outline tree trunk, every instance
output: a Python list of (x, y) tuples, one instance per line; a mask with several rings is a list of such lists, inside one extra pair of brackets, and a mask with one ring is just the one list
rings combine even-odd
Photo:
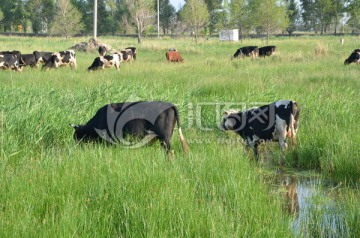
[(141, 44), (141, 33), (138, 32), (137, 39), (138, 37), (138, 44)]

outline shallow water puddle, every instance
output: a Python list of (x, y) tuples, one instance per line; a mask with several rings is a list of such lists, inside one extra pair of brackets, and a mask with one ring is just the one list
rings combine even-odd
[(331, 181), (327, 181), (316, 175), (304, 172), (302, 173), (280, 171), (275, 174), (272, 182), (280, 192), (280, 196), (285, 195), (285, 201), (284, 210), (294, 216), (294, 220), (291, 228), (296, 236), (305, 237), (346, 237), (346, 232), (345, 211), (342, 209), (342, 205), (338, 198), (340, 184), (337, 184)]

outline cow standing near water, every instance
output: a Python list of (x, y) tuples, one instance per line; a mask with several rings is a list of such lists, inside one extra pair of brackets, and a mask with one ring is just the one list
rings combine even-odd
[[(139, 147), (146, 144), (157, 138), (161, 143), (161, 145), (168, 154), (171, 148), (170, 142), (176, 122), (177, 124), (181, 143), (184, 151), (188, 152), (188, 146), (181, 130), (179, 114), (176, 106), (171, 103), (159, 101), (139, 101), (137, 102), (130, 102), (114, 103), (103, 106), (97, 111), (93, 118), (88, 121), (85, 125), (71, 125), (75, 130), (74, 139), (84, 141), (100, 141), (104, 140), (111, 143), (119, 142), (125, 145), (130, 146)], [(134, 145), (126, 139), (129, 137), (141, 139), (141, 141)]]
[(295, 142), (296, 135), (298, 128), (300, 108), (297, 102), (290, 100), (280, 100), (270, 104), (244, 111), (226, 111), (221, 126), (222, 129), (236, 132), (241, 137), (246, 141), (248, 147), (253, 149), (257, 160), (258, 158), (258, 145), (267, 141), (278, 141), (280, 146), (284, 151), (287, 147), (286, 138), (291, 138), (293, 143)]

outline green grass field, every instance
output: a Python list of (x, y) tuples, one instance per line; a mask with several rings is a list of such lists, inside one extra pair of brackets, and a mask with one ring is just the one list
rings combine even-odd
[[(353, 50), (360, 47), (358, 38), (348, 36), (342, 46), (337, 37), (272, 38), (269, 44), (277, 46), (278, 52), (269, 58), (231, 60), (231, 56), (239, 47), (247, 45), (265, 46), (266, 42), (259, 39), (248, 39), (243, 42), (220, 42), (213, 38), (196, 45), (191, 39), (144, 39), (142, 45), (136, 45), (136, 38), (99, 38), (116, 49), (134, 46), (139, 50), (136, 62), (122, 64), (120, 71), (113, 69), (89, 73), (86, 70), (98, 53), (77, 52), (78, 69), (62, 68), (44, 72), (39, 69), (25, 68), (23, 72), (0, 71), (0, 149), (0, 237), (255, 237), (289, 237), (293, 235), (291, 224), (294, 218), (282, 210), (284, 199), (267, 185), (261, 175), (264, 170), (269, 171), (273, 165), (302, 170), (314, 170), (326, 177), (343, 184), (341, 196), (349, 215), (345, 216), (347, 236), (354, 237), (359, 236), (359, 193), (357, 189), (360, 179), (360, 128), (357, 123), (360, 113), (360, 67), (356, 65), (344, 66), (343, 62)], [(189, 155), (183, 155), (177, 131), (173, 135), (172, 144), (175, 155), (170, 161), (157, 143), (137, 150), (101, 144), (77, 144), (72, 138), (73, 130), (68, 123), (86, 123), (100, 107), (108, 103), (130, 100), (162, 100), (174, 103), (179, 108), (183, 131), (191, 150)], [(254, 163), (252, 152), (246, 150), (235, 134), (219, 131), (218, 125), (223, 110), (233, 106), (250, 107), (281, 99), (295, 99), (302, 107), (297, 146), (284, 153), (274, 144), (261, 146), (263, 163)], [(30, 53), (35, 50), (50, 51), (64, 50), (86, 39), (0, 37), (0, 50), (19, 50), (23, 53)], [(171, 46), (179, 50), (185, 60), (182, 64), (166, 63), (165, 52)]]

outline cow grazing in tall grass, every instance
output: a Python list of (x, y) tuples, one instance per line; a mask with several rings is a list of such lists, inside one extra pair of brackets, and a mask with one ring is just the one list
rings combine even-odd
[[(120, 143), (127, 146), (139, 147), (151, 142), (152, 140), (157, 139), (161, 142), (161, 145), (168, 154), (171, 148), (170, 142), (176, 122), (177, 124), (181, 143), (184, 151), (188, 152), (188, 146), (181, 130), (179, 114), (176, 106), (171, 103), (159, 101), (140, 101), (134, 102), (111, 103), (100, 108), (96, 113), (93, 118), (88, 121), (85, 125), (70, 125), (75, 129), (74, 136), (75, 140), (90, 141), (100, 141), (104, 140), (111, 143)], [(130, 139), (135, 137), (141, 140), (134, 143)]]
[(355, 49), (351, 54), (344, 62), (345, 65), (347, 65), (351, 63), (355, 63), (359, 65), (360, 65), (360, 49)]

